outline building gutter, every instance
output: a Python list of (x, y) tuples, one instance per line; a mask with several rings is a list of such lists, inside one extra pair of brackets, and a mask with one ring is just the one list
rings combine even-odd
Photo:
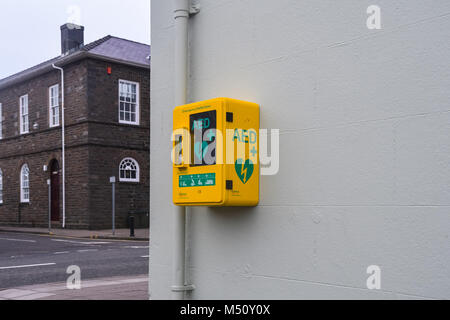
[(65, 183), (66, 185), (65, 176), (65, 112), (64, 114), (65, 109), (64, 104), (65, 100), (65, 96), (64, 94), (65, 90), (64, 83), (64, 69), (59, 67), (55, 66), (55, 64), (51, 64), (53, 68), (59, 70), (61, 73), (61, 84), (62, 112), (62, 116), (61, 114), (62, 120), (62, 175), (62, 187), (63, 209), (63, 217), (62, 228), (65, 229), (66, 221), (66, 200)]
[(113, 63), (116, 63), (133, 67), (141, 68), (146, 69), (150, 69), (150, 65), (148, 64), (143, 64), (114, 58), (100, 55), (89, 52), (86, 52), (86, 57), (89, 58), (100, 60)]

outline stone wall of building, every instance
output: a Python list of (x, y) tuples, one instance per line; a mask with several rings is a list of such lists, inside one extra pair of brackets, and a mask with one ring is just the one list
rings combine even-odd
[[(66, 224), (68, 228), (83, 228), (96, 229), (109, 228), (111, 224), (111, 185), (108, 178), (114, 174), (118, 179), (120, 161), (126, 157), (132, 157), (138, 161), (140, 168), (141, 183), (130, 184), (117, 183), (117, 227), (127, 226), (126, 218), (130, 210), (148, 211), (149, 203), (149, 116), (150, 109), (149, 84), (149, 70), (104, 62), (99, 60), (86, 59), (72, 64), (65, 67), (66, 173)], [(0, 225), (43, 226), (48, 225), (48, 195), (47, 180), (50, 176), (49, 170), (44, 171), (44, 166), (49, 166), (52, 160), (56, 159), (62, 169), (61, 154), (61, 127), (49, 128), (48, 88), (60, 82), (59, 71), (54, 71), (14, 86), (0, 90), (0, 102), (3, 107), (3, 138), (0, 142), (0, 168), (3, 173), (3, 202), (0, 206)], [(140, 100), (141, 122), (139, 126), (118, 124), (118, 79), (140, 82)], [(29, 134), (19, 135), (19, 98), (27, 93), (29, 97)], [(30, 203), (20, 204), (20, 176), (21, 166), (26, 163), (30, 168)], [(62, 200), (60, 199), (60, 223), (54, 224), (61, 227), (62, 217)], [(112, 70), (111, 74), (106, 73), (109, 66)], [(62, 198), (62, 187), (60, 193)]]
[[(117, 177), (116, 192), (116, 225), (120, 227), (126, 227), (128, 214), (133, 211), (144, 212), (149, 212), (149, 179), (150, 111), (150, 75), (148, 70), (97, 60), (88, 60), (88, 71), (89, 131), (90, 152), (89, 157), (90, 178), (89, 182), (90, 190), (90, 225), (94, 228), (99, 228), (111, 225), (112, 205), (111, 185), (108, 179), (112, 176)], [(138, 126), (119, 124), (118, 95), (119, 80), (125, 80), (139, 83), (140, 89), (139, 101), (140, 107), (140, 122)], [(134, 159), (139, 163), (140, 175), (139, 183), (119, 182), (119, 167), (122, 160), (129, 157)], [(110, 67), (111, 73), (106, 72)]]

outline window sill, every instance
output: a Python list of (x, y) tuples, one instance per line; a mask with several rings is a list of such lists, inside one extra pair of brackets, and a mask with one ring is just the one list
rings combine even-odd
[(119, 179), (119, 183), (122, 184), (132, 185), (136, 185), (140, 184), (140, 181), (120, 181)]
[(119, 124), (131, 126), (140, 126), (140, 123), (127, 122), (123, 121), (119, 121)]

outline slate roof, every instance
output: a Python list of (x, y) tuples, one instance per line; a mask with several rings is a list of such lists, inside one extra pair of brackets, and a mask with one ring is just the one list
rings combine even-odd
[(33, 76), (37, 76), (41, 72), (47, 72), (51, 70), (53, 64), (60, 66), (72, 61), (78, 57), (89, 56), (101, 59), (110, 60), (120, 63), (131, 64), (144, 67), (150, 67), (150, 57), (151, 49), (149, 45), (144, 44), (108, 35), (105, 37), (88, 44), (77, 50), (66, 55), (61, 55), (18, 73), (3, 79), (0, 79), (0, 88), (8, 86), (20, 81), (23, 81)]
[(108, 36), (99, 43), (91, 48), (87, 49), (89, 52), (103, 56), (106, 56), (115, 59), (133, 62), (140, 64), (145, 64), (150, 65), (150, 60), (146, 58), (148, 58), (150, 54), (150, 46), (143, 44), (119, 38), (110, 36)]

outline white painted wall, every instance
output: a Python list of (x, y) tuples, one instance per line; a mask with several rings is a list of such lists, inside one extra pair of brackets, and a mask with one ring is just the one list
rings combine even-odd
[[(450, 298), (450, 0), (345, 0), (341, 1), (307, 0), (201, 0), (202, 11), (190, 21), (191, 68), (189, 98), (191, 102), (223, 96), (261, 103), (262, 128), (279, 128), (281, 132), (281, 167), (278, 175), (261, 179), (261, 205), (251, 209), (196, 208), (189, 221), (189, 280), (198, 288), (188, 297), (194, 299), (227, 299), (394, 298)], [(172, 221), (170, 143), (173, 102), (173, 24), (172, 1), (152, 0), (152, 78), (151, 229), (150, 290), (153, 299), (170, 299), (172, 249)], [(372, 4), (380, 5), (382, 12), (382, 30), (368, 30), (366, 8)], [(368, 290), (366, 268), (374, 263), (382, 269), (381, 291)]]

